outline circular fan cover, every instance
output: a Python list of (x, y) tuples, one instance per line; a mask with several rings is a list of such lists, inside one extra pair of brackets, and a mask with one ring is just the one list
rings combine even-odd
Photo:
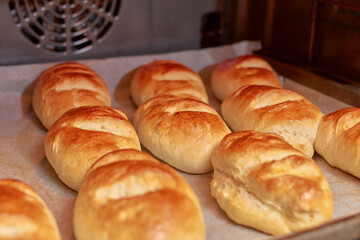
[(96, 43), (101, 42), (118, 17), (121, 0), (9, 0), (9, 4), (10, 12), (15, 23), (21, 30), (24, 36), (39, 48), (43, 48), (54, 53), (65, 54), (76, 54), (84, 52), (92, 48)]

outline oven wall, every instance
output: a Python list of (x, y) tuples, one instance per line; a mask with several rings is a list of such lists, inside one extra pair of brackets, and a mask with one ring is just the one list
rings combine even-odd
[(241, 3), (245, 8), (233, 8), (232, 15), (237, 16), (238, 21), (229, 24), (228, 27), (233, 33), (230, 38), (229, 42), (236, 42), (242, 40), (260, 40), (262, 43), (262, 50), (259, 54), (269, 56), (317, 74), (339, 81), (360, 86), (360, 2), (356, 0), (294, 0), (290, 1), (276, 0), (229, 0), (235, 5)]
[(180, 1), (158, 0), (122, 0), (121, 6), (118, 19), (107, 34), (102, 43), (95, 43), (92, 49), (83, 53), (63, 55), (47, 51), (42, 48), (36, 48), (34, 44), (24, 37), (20, 30), (15, 24), (10, 14), (8, 1), (0, 1), (0, 32), (1, 36), (0, 41), (0, 65), (7, 65), (39, 62), (72, 60), (90, 58), (97, 58), (143, 54), (160, 53), (190, 49), (196, 49), (200, 48), (201, 36), (200, 32), (201, 26), (201, 17), (207, 13), (216, 10), (218, 2), (217, 0), (184, 0)]

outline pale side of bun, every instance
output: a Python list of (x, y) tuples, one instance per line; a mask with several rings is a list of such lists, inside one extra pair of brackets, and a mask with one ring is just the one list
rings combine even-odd
[(245, 55), (234, 58), (225, 60), (217, 65), (214, 70), (211, 77), (211, 87), (214, 94), (221, 102), (235, 91), (241, 87), (245, 85), (265, 85), (272, 86), (280, 88), (282, 87), (277, 75), (269, 64), (263, 59), (255, 55)]
[(212, 159), (214, 167), (214, 174), (211, 183), (211, 193), (221, 207), (233, 221), (243, 225), (248, 226), (269, 234), (284, 234), (299, 231), (317, 226), (332, 218), (334, 206), (330, 187), (320, 169), (313, 160), (294, 148), (281, 137), (275, 134), (249, 131), (231, 133), (224, 138), (214, 152)]
[(94, 162), (104, 155), (114, 150), (121, 149), (131, 148), (140, 150), (141, 149), (139, 140), (135, 130), (128, 120), (124, 113), (119, 110), (110, 107), (102, 106), (85, 106), (69, 110), (55, 122), (46, 135), (44, 143), (45, 153), (49, 161), (62, 181), (72, 189), (78, 190), (85, 173)]
[(154, 96), (165, 95), (174, 95), (197, 99), (206, 103), (208, 103), (208, 97), (204, 86), (202, 80), (199, 75), (187, 67), (175, 61), (167, 60), (157, 60), (140, 67), (133, 78), (131, 84), (131, 95), (134, 101), (138, 106)]
[(87, 66), (78, 63), (70, 62), (65, 62), (67, 63), (58, 64), (44, 71), (39, 77), (34, 89), (32, 103), (35, 113), (45, 127), (49, 129), (55, 121), (67, 111), (73, 108), (83, 106), (98, 105), (111, 106), (111, 96), (108, 88), (103, 79)]
[(226, 123), (235, 131), (254, 130), (262, 132), (269, 132), (278, 134), (285, 138), (289, 143), (310, 157), (314, 155), (314, 150), (313, 146), (319, 121), (323, 114), (320, 109), (296, 92), (280, 88), (271, 87), (271, 86), (252, 85), (250, 86), (243, 86), (226, 99), (221, 103), (221, 109), (222, 115)]
[(211, 156), (214, 149), (223, 137), (231, 131), (228, 128), (216, 111), (207, 104), (203, 102), (193, 99), (167, 95), (162, 95), (151, 99), (140, 106), (135, 113), (134, 118), (134, 126), (139, 136), (141, 143), (153, 154), (179, 170), (190, 173), (205, 173), (212, 170), (211, 160)]
[(176, 171), (166, 164), (160, 163), (145, 153), (134, 150), (120, 150), (108, 154), (98, 160), (87, 173), (82, 184), (75, 202), (73, 222), (75, 235), (77, 240), (139, 240), (160, 240), (164, 239), (179, 240), (205, 240), (205, 229), (203, 217), (197, 197), (191, 188), (186, 182)]
[(345, 108), (323, 116), (320, 121), (314, 145), (315, 149), (331, 166), (336, 167), (359, 178), (360, 178), (360, 108)]
[(20, 181), (11, 179), (2, 179), (0, 182), (0, 239), (43, 240), (59, 240), (61, 239), (56, 221), (53, 215), (39, 195), (28, 185)]

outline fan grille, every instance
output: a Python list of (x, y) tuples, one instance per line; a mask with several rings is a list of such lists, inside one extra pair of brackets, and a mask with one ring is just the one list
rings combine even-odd
[(42, 48), (51, 52), (59, 54), (78, 54), (87, 51), (93, 47), (96, 43), (101, 42), (106, 34), (118, 18), (121, 2), (121, 0), (9, 0), (9, 7), (11, 15), (15, 23), (20, 29), (23, 35), (38, 48)]

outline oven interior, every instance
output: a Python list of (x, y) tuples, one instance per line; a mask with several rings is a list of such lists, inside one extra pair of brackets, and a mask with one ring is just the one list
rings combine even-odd
[[(0, 26), (2, 36), (0, 40), (0, 65), (6, 65), (87, 59), (150, 54), (205, 48), (229, 44), (245, 40), (254, 40), (262, 42), (262, 50), (256, 53), (267, 59), (281, 75), (294, 78), (309, 86), (353, 104), (359, 104), (358, 98), (360, 82), (360, 38), (360, 2), (353, 0), (294, 0), (290, 1), (272, 0), (200, 0), (196, 1), (140, 0), (9, 0), (0, 2), (0, 12), (2, 19)], [(339, 94), (338, 89), (340, 85), (345, 90)]]

